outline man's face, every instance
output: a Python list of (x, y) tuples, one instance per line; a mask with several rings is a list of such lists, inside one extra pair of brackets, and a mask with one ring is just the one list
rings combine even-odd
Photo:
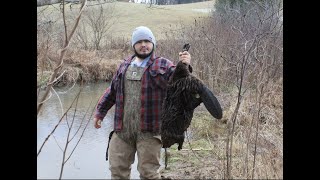
[(139, 58), (144, 58), (148, 57), (151, 53), (153, 49), (153, 43), (147, 40), (141, 40), (137, 42), (134, 46), (135, 53), (136, 53)]

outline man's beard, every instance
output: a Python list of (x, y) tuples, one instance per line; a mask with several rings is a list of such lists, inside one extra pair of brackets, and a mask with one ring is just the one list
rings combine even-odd
[(143, 59), (144, 59), (149, 56), (153, 53), (154, 47), (151, 52), (147, 54), (138, 54), (138, 52), (134, 49), (135, 54), (138, 58)]

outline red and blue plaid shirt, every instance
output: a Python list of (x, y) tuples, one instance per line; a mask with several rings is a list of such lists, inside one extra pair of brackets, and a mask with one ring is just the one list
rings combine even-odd
[[(160, 119), (162, 111), (162, 103), (165, 97), (166, 91), (167, 83), (169, 79), (173, 73), (175, 66), (170, 60), (160, 57), (156, 57), (152, 54), (147, 64), (144, 68), (144, 73), (141, 80), (141, 110), (140, 108), (141, 121), (140, 125), (142, 131), (158, 132), (160, 128)], [(132, 60), (134, 56), (131, 56), (124, 61), (119, 67), (111, 82), (111, 84), (106, 90), (98, 102), (95, 114), (95, 117), (102, 120), (106, 115), (109, 109), (115, 104), (114, 127), (114, 131), (119, 131), (122, 129), (122, 125), (124, 108), (124, 81), (125, 73)]]

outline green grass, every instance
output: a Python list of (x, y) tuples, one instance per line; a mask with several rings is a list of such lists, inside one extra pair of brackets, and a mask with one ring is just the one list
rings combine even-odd
[[(200, 162), (198, 158), (207, 157), (211, 156), (213, 154), (219, 154), (216, 150), (217, 140), (218, 137), (222, 138), (226, 132), (226, 128), (224, 124), (219, 123), (212, 119), (212, 116), (208, 112), (204, 111), (198, 111), (194, 113), (194, 116), (188, 131), (192, 131), (193, 137), (186, 137), (181, 151), (177, 150), (178, 144), (172, 145), (168, 150), (171, 154), (168, 162), (173, 164), (175, 163), (179, 163), (187, 161), (195, 164)], [(207, 139), (210, 138), (211, 140)], [(194, 150), (194, 152), (191, 151)]]
[(116, 11), (119, 12), (119, 23), (115, 24), (111, 29), (119, 35), (127, 36), (131, 36), (132, 29), (138, 26), (142, 25), (147, 26), (151, 28), (157, 38), (160, 39), (164, 38), (165, 36), (164, 32), (168, 30), (173, 30), (180, 27), (179, 26), (180, 23), (186, 24), (193, 23), (195, 19), (210, 15), (208, 13), (198, 12), (191, 9), (197, 9), (208, 8), (214, 5), (212, 0), (207, 2), (193, 3), (191, 4), (159, 6), (152, 6), (152, 8), (144, 4), (128, 3), (120, 2), (116, 3)]
[[(197, 19), (204, 17), (206, 17), (211, 14), (209, 13), (200, 12), (193, 9), (212, 9), (215, 1), (208, 1), (196, 3), (187, 4), (171, 5), (153, 5), (151, 8), (150, 5), (133, 3), (123, 2), (119, 2), (111, 3), (115, 9), (115, 14), (114, 23), (109, 32), (115, 37), (130, 37), (133, 29), (138, 26), (142, 25), (147, 26), (152, 30), (154, 34), (157, 39), (163, 39), (165, 36), (165, 31), (178, 29), (181, 23), (184, 24), (188, 24), (192, 23)], [(46, 15), (48, 19), (50, 15), (51, 16), (59, 16), (59, 5), (50, 6), (38, 7), (38, 12), (46, 7)], [(79, 5), (72, 5), (74, 14), (78, 12), (75, 8), (79, 8)], [(86, 8), (99, 8), (99, 6), (90, 6)], [(70, 11), (69, 5), (65, 7), (66, 11)], [(102, 6), (111, 6), (108, 3)]]

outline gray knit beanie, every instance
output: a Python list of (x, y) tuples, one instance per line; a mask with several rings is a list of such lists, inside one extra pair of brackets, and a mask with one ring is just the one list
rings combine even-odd
[(151, 30), (148, 28), (144, 26), (138, 26), (140, 27), (135, 28), (132, 34), (132, 48), (138, 41), (143, 40), (148, 40), (153, 43), (155, 49), (156, 43), (156, 41), (154, 36)]

